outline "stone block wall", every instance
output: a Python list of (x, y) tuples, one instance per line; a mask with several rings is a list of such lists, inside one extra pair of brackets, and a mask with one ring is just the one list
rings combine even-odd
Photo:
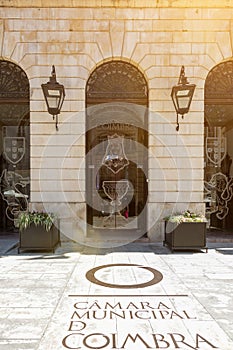
[[(139, 68), (148, 82), (149, 94), (149, 235), (152, 240), (161, 240), (161, 218), (173, 210), (187, 209), (204, 210), (203, 197), (203, 181), (204, 87), (207, 73), (217, 64), (232, 57), (232, 33), (233, 1), (222, 0), (216, 1), (146, 1), (144, 5), (140, 0), (98, 1), (93, 0), (75, 1), (52, 1), (34, 0), (31, 6), (31, 1), (1, 0), (0, 39), (0, 58), (9, 60), (19, 65), (27, 74), (30, 84), (31, 150), (31, 205), (35, 208), (43, 207), (56, 211), (68, 221), (70, 217), (78, 217), (84, 220), (81, 225), (85, 232), (85, 129), (85, 87), (91, 72), (99, 65), (107, 60), (118, 59), (130, 62)], [(190, 83), (197, 84), (190, 111), (180, 123), (180, 131), (176, 132), (176, 116), (170, 95), (172, 86), (177, 83), (182, 64)], [(51, 72), (51, 65), (56, 66), (57, 80), (65, 86), (66, 96), (59, 120), (59, 130), (57, 133), (52, 118), (47, 112), (40, 84), (47, 82)]]

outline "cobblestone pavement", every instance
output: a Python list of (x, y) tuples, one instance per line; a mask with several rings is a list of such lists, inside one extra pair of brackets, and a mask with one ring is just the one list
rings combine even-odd
[(233, 243), (223, 245), (211, 243), (208, 253), (197, 251), (172, 253), (160, 244), (132, 243), (121, 247), (109, 249), (96, 249), (79, 245), (72, 242), (63, 242), (54, 254), (24, 252), (18, 255), (16, 247), (4, 254), (2, 247), (0, 259), (1, 280), (0, 285), (0, 350), (26, 350), (109, 349), (142, 350), (147, 349), (210, 349), (233, 350)]

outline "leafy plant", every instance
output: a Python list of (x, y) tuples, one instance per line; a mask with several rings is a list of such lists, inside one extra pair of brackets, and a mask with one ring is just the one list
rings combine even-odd
[(190, 222), (207, 222), (207, 220), (204, 215), (194, 213), (188, 210), (182, 213), (179, 213), (168, 216), (163, 219), (166, 221), (175, 223)]
[(33, 212), (21, 212), (17, 220), (17, 224), (19, 228), (20, 232), (28, 228), (31, 224), (35, 224), (35, 226), (39, 226), (40, 225), (44, 227), (46, 231), (49, 231), (54, 223), (55, 217), (54, 215), (50, 213), (40, 212), (33, 211)]

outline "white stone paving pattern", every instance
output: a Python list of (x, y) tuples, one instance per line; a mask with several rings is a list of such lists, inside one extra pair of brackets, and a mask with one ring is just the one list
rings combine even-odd
[[(142, 350), (147, 349), (215, 349), (233, 350), (233, 247), (216, 250), (214, 243), (207, 254), (199, 251), (171, 253), (167, 248), (157, 244), (135, 243), (112, 249), (98, 249), (86, 247), (70, 242), (63, 242), (54, 254), (25, 252), (18, 255), (16, 249), (0, 256), (0, 350), (23, 350), (108, 349)], [(89, 271), (99, 267), (93, 274), (95, 280), (90, 281), (85, 274)], [(164, 277), (157, 284), (154, 278), (156, 271)], [(151, 286), (138, 287), (142, 284), (149, 284), (152, 280)]]

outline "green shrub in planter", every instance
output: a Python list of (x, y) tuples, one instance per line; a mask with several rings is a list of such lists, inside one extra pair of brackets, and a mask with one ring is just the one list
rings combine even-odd
[(206, 244), (206, 226), (207, 220), (205, 216), (186, 211), (186, 212), (168, 216), (164, 218), (165, 224), (165, 236), (163, 244), (168, 245), (171, 250), (201, 249), (207, 249)]
[(17, 219), (17, 224), (19, 228), (20, 236), (19, 250), (18, 251), (27, 249), (30, 250), (51, 250), (54, 252), (56, 245), (60, 243), (60, 235), (58, 227), (58, 221), (54, 214), (50, 213), (40, 212), (34, 212), (22, 212)]
[(55, 220), (55, 216), (51, 213), (39, 212), (32, 211), (34, 212), (21, 212), (17, 220), (17, 224), (19, 228), (20, 232), (26, 229), (32, 225), (33, 224), (36, 226), (40, 226), (44, 227), (47, 232), (50, 230)]
[(204, 215), (194, 213), (189, 211), (184, 211), (186, 212), (173, 214), (166, 217), (163, 219), (167, 222), (171, 222), (179, 224), (179, 223), (186, 222), (207, 222), (207, 220)]

